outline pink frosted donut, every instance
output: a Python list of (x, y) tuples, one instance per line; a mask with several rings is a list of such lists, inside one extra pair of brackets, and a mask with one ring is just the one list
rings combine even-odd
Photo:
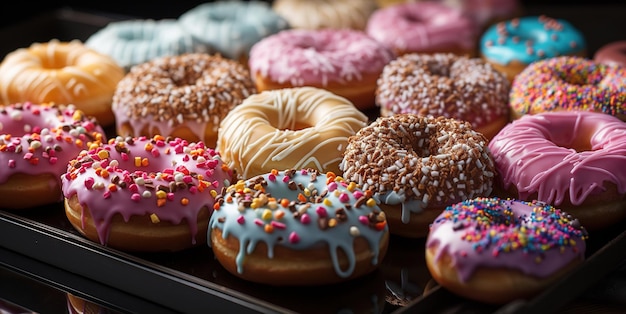
[(626, 40), (622, 40), (609, 43), (599, 48), (594, 55), (594, 60), (600, 63), (612, 65), (618, 65), (626, 68)]
[(479, 29), (484, 28), (496, 22), (512, 18), (521, 12), (521, 4), (519, 0), (438, 0), (438, 1), (450, 6), (458, 9), (471, 18)]
[(67, 162), (84, 149), (105, 140), (104, 131), (94, 118), (85, 116), (83, 112), (72, 106), (55, 105), (51, 103), (37, 104), (27, 102), (5, 106), (0, 109), (0, 183), (0, 199), (2, 199), (2, 208), (15, 209), (21, 209), (54, 203), (62, 201), (61, 184), (60, 176), (64, 173)]
[(540, 292), (550, 284), (561, 278), (583, 262), (585, 258), (587, 231), (576, 218), (568, 213), (547, 204), (537, 201), (522, 201), (511, 199), (489, 198), (479, 197), (449, 206), (432, 222), (426, 244), (426, 263), (433, 278), (447, 289), (465, 297), (488, 303), (504, 303), (517, 299), (528, 298)]
[(583, 111), (558, 111), (523, 116), (503, 128), (489, 143), (489, 148), (494, 158), (502, 189), (513, 197), (523, 200), (536, 199), (560, 208), (575, 216), (590, 230), (601, 228), (626, 217), (626, 137), (626, 123), (613, 116), (602, 113)]
[(307, 86), (321, 88), (348, 99), (359, 109), (366, 109), (373, 108), (377, 80), (384, 66), (394, 58), (394, 54), (382, 44), (371, 38), (362, 31), (347, 29), (321, 29), (317, 30), (297, 29), (290, 29), (265, 38), (253, 46), (250, 53), (249, 64), (251, 75), (255, 79), (258, 92), (287, 88)]
[(441, 3), (433, 2), (409, 2), (378, 9), (371, 15), (366, 28), (366, 33), (375, 39), (391, 48), (398, 55), (414, 52), (424, 53), (447, 52), (454, 53), (458, 55), (474, 55), (478, 33), (474, 22), (460, 11)]
[(161, 136), (128, 138), (117, 137), (104, 144), (83, 151), (67, 165), (67, 171), (62, 177), (66, 214), (72, 225), (83, 235), (95, 242), (125, 251), (177, 251), (206, 243), (208, 221), (213, 210), (215, 198), (223, 188), (230, 185), (234, 173), (222, 161), (219, 153), (200, 142), (194, 143), (178, 138), (165, 138)]

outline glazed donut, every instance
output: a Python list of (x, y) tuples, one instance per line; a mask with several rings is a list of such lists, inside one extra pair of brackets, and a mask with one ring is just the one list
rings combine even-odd
[(249, 51), (253, 45), (263, 38), (289, 28), (288, 22), (271, 9), (269, 4), (263, 1), (237, 1), (215, 1), (201, 4), (183, 13), (178, 19), (183, 28), (199, 41), (215, 49), (219, 54), (247, 65)]
[(371, 189), (381, 208), (385, 211), (392, 234), (413, 238), (425, 237), (428, 232), (428, 226), (441, 210), (450, 204), (480, 196), (488, 196), (492, 191), (495, 173), (495, 169), (492, 158), (487, 148), (487, 140), (483, 135), (474, 131), (469, 123), (445, 117), (427, 117), (410, 114), (399, 114), (389, 117), (379, 117), (374, 122), (358, 131), (356, 135), (349, 138), (340, 167), (346, 180), (356, 182), (365, 189)]
[(530, 65), (519, 74), (514, 80), (511, 88), (510, 99), (512, 118), (516, 119), (523, 115), (551, 111), (591, 111), (600, 112), (612, 115), (626, 121), (626, 67), (616, 66), (608, 66), (585, 58), (563, 56), (537, 61)]
[(63, 199), (60, 176), (64, 173), (67, 163), (82, 150), (106, 140), (104, 131), (95, 119), (85, 116), (83, 112), (77, 110), (72, 106), (56, 105), (51, 103), (37, 104), (26, 102), (3, 106), (0, 110), (0, 163), (2, 167), (0, 174), (0, 198), (2, 198), (2, 208), (9, 209), (22, 209), (61, 202)]
[(102, 126), (108, 126), (114, 124), (114, 117), (111, 108), (112, 97), (117, 84), (124, 75), (124, 70), (110, 57), (87, 47), (81, 42), (77, 40), (64, 42), (54, 39), (44, 43), (33, 43), (27, 48), (20, 48), (7, 54), (0, 65), (0, 103), (6, 105), (22, 102), (45, 103), (52, 102), (65, 105), (73, 104), (86, 115), (95, 117)]
[(599, 48), (594, 55), (594, 61), (610, 65), (618, 65), (626, 68), (626, 40), (622, 40), (609, 43)]
[(307, 86), (322, 88), (348, 99), (359, 109), (370, 109), (374, 107), (376, 81), (381, 73), (384, 66), (394, 58), (393, 53), (361, 31), (346, 29), (323, 29), (319, 30), (291, 29), (268, 37), (253, 46), (250, 55), (249, 66), (251, 74), (254, 78), (258, 91), (273, 90), (285, 88)]
[(381, 116), (389, 116), (400, 113), (412, 113), (422, 115), (442, 116), (470, 122), (474, 130), (483, 134), (487, 139), (491, 139), (500, 129), (509, 122), (509, 100), (510, 84), (506, 78), (481, 59), (449, 54), (437, 53), (432, 55), (412, 53), (401, 56), (387, 64), (378, 80), (376, 94), (376, 103), (380, 108)]
[(610, 115), (584, 111), (561, 111), (541, 113), (534, 115), (526, 115), (506, 126), (489, 144), (496, 166), (499, 185), (512, 197), (523, 200), (536, 199), (560, 208), (577, 217), (588, 230), (595, 230), (612, 224), (626, 217), (626, 169), (623, 165), (626, 160), (626, 123)]
[(392, 49), (398, 56), (408, 53), (431, 53), (442, 52), (473, 56), (475, 53), (478, 34), (472, 20), (460, 11), (436, 2), (408, 2), (377, 9), (370, 17), (365, 31), (368, 35)]
[(245, 99), (241, 104), (230, 111), (220, 124), (216, 149), (222, 156), (225, 162), (240, 176), (245, 179), (266, 173), (281, 166), (296, 169), (312, 168), (322, 172), (329, 172), (339, 173), (339, 164), (349, 137), (367, 124), (368, 118), (351, 104), (348, 100), (325, 90), (312, 87), (295, 88), (261, 92)]
[(376, 0), (363, 0), (359, 1), (345, 0), (320, 0), (316, 1), (304, 0), (275, 0), (272, 6), (273, 10), (287, 20), (291, 28), (308, 29), (346, 29), (364, 30), (370, 16), (378, 7)]
[(389, 231), (384, 214), (368, 191), (361, 190), (357, 184), (347, 181), (331, 172), (324, 174), (314, 169), (288, 170), (273, 171), (232, 185), (217, 198), (215, 210), (210, 218), (210, 244), (217, 259), (230, 273), (249, 281), (278, 286), (296, 286), (331, 284), (363, 276), (377, 269), (386, 253), (389, 240)]
[(180, 25), (177, 20), (171, 19), (156, 20), (148, 19), (138, 19), (136, 20), (129, 20), (115, 21), (110, 23), (90, 36), (85, 42), (86, 46), (110, 56), (127, 71), (133, 66), (149, 61), (155, 58), (166, 56), (174, 56), (186, 53), (197, 53), (209, 52), (210, 48), (197, 41), (186, 31)]
[(117, 137), (88, 150), (84, 150), (68, 163), (66, 172), (62, 176), (62, 188), (65, 199), (65, 210), (67, 217), (74, 228), (87, 238), (103, 245), (124, 251), (141, 252), (169, 252), (178, 251), (207, 243), (206, 234), (215, 199), (221, 189), (229, 185), (233, 179), (233, 173), (222, 161), (218, 153), (201, 142), (191, 143), (179, 138), (166, 138), (162, 136), (127, 138)]
[(248, 70), (238, 62), (215, 55), (194, 53), (175, 56), (168, 56), (157, 58), (132, 68), (119, 83), (113, 96), (112, 108), (116, 118), (116, 128), (119, 135), (132, 137), (162, 135), (182, 138), (193, 142), (202, 141), (209, 147), (215, 146), (219, 124), (230, 110), (256, 91)]
[(426, 243), (426, 263), (433, 278), (442, 286), (459, 295), (485, 303), (505, 303), (518, 299), (527, 299), (539, 293), (582, 263), (585, 258), (587, 232), (574, 217), (559, 209), (541, 202), (494, 198), (474, 198), (448, 207), (433, 221)]
[(480, 40), (480, 55), (496, 69), (504, 74), (510, 81), (531, 63), (540, 60), (560, 56), (586, 56), (586, 43), (582, 32), (567, 21), (548, 17), (543, 16), (527, 16), (519, 18), (515, 18), (492, 25), (484, 32)]

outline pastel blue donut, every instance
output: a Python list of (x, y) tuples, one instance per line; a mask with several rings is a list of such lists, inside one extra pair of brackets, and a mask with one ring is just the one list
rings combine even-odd
[(529, 64), (538, 60), (566, 55), (575, 55), (586, 52), (586, 43), (582, 33), (566, 20), (550, 18), (545, 16), (527, 16), (495, 24), (488, 28), (481, 38), (480, 44), (481, 54), (488, 60), (503, 65), (507, 65), (513, 61)]
[(150, 19), (138, 19), (112, 22), (92, 35), (85, 41), (85, 45), (100, 52), (108, 55), (115, 59), (119, 65), (129, 70), (132, 66), (146, 62), (158, 57), (179, 55), (184, 53), (203, 52), (209, 52), (209, 47), (197, 41), (181, 27), (177, 20), (171, 19), (154, 20)]
[(288, 22), (271, 9), (268, 3), (260, 1), (218, 1), (200, 4), (179, 16), (179, 21), (183, 27), (197, 39), (213, 48), (227, 58), (238, 60), (245, 59), (250, 49), (255, 43), (268, 36), (289, 28)]

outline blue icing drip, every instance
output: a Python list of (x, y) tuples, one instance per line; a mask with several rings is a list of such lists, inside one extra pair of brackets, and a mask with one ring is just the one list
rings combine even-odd
[(412, 199), (406, 200), (405, 194), (400, 194), (394, 191), (387, 193), (377, 193), (374, 195), (378, 200), (379, 203), (382, 198), (384, 204), (393, 205), (401, 204), (401, 221), (406, 224), (410, 222), (410, 213), (420, 213), (426, 208), (428, 204), (420, 200)]
[[(559, 56), (576, 54), (586, 49), (586, 43), (582, 33), (567, 21), (559, 19), (543, 18), (552, 21), (556, 21), (562, 27), (556, 28), (552, 27), (545, 29), (546, 22), (538, 16), (530, 16), (511, 20), (493, 25), (482, 35), (480, 45), (482, 54), (488, 59), (504, 65), (516, 60), (525, 64), (529, 64), (538, 60)], [(527, 44), (530, 39), (531, 45)]]
[[(288, 208), (278, 205), (278, 209), (271, 209), (268, 203), (255, 209), (248, 207), (239, 211), (237, 201), (223, 203), (219, 210), (214, 211), (211, 217), (209, 231), (215, 228), (222, 229), (222, 237), (227, 238), (230, 234), (239, 239), (240, 246), (236, 261), (238, 273), (243, 273), (246, 255), (252, 253), (259, 242), (265, 242), (268, 248), (268, 258), (273, 258), (275, 245), (280, 245), (291, 249), (300, 250), (318, 247), (323, 243), (327, 243), (335, 271), (342, 279), (349, 276), (355, 271), (356, 259), (352, 244), (357, 236), (353, 235), (354, 229), (358, 230), (358, 236), (362, 237), (368, 241), (370, 250), (373, 254), (372, 265), (376, 264), (379, 258), (379, 246), (384, 235), (388, 230), (387, 224), (382, 231), (360, 221), (360, 216), (367, 216), (372, 212), (382, 212), (378, 206), (371, 207), (364, 204), (357, 208), (354, 204), (358, 200), (343, 184), (337, 184), (337, 192), (330, 192), (325, 196), (333, 205), (328, 205), (323, 202), (311, 204), (307, 209), (304, 203), (295, 204), (296, 210), (309, 216), (310, 221), (306, 224), (295, 218)], [(262, 175), (267, 183), (265, 190), (278, 200), (285, 198), (291, 200), (297, 200), (303, 188), (307, 188), (311, 191), (317, 190), (320, 194), (327, 189), (326, 176), (319, 173), (315, 182), (311, 182), (310, 175), (295, 171), (291, 179), (301, 188), (294, 190), (289, 189), (287, 183), (283, 182), (284, 172), (280, 172), (275, 181), (268, 179), (269, 174)], [(335, 226), (321, 229), (317, 221), (324, 216), (330, 218), (336, 216), (338, 210), (342, 210), (346, 217), (345, 221), (340, 218)], [(349, 265), (346, 269), (341, 269), (337, 252), (341, 249), (347, 257)], [(286, 215), (279, 219), (266, 216), (268, 212), (275, 213), (280, 210)], [(265, 226), (276, 221), (272, 232), (265, 232)], [(290, 235), (295, 232), (298, 236), (300, 241), (294, 242), (290, 241)], [(252, 186), (255, 178), (246, 181), (245, 187)], [(320, 207), (325, 209), (326, 215), (317, 213)], [(250, 196), (255, 195), (256, 190), (252, 190), (246, 194)], [(351, 209), (344, 209), (347, 204), (351, 205)], [(231, 186), (229, 191), (235, 188), (236, 184)]]

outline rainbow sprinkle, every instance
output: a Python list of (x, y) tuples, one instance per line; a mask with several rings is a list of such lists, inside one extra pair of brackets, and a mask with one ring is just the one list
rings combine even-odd
[[(473, 243), (473, 250), (481, 252), (489, 251), (495, 257), (501, 253), (521, 250), (525, 253), (541, 253), (556, 248), (575, 247), (577, 238), (585, 240), (588, 236), (586, 229), (580, 225), (578, 221), (566, 213), (550, 205), (536, 200), (531, 202), (507, 199), (491, 198), (478, 198), (471, 200), (467, 200), (448, 207), (444, 211), (432, 224), (441, 224), (447, 221), (453, 222), (453, 229), (460, 233), (460, 237), (465, 241)], [(512, 207), (515, 202), (532, 207), (530, 214), (516, 215)]]
[(510, 108), (520, 116), (526, 114), (535, 114), (540, 112), (560, 110), (575, 111), (596, 111), (616, 116), (626, 114), (626, 67), (605, 65), (594, 61), (579, 57), (569, 57), (563, 56), (538, 61), (531, 64), (522, 71), (514, 80), (510, 95)]

